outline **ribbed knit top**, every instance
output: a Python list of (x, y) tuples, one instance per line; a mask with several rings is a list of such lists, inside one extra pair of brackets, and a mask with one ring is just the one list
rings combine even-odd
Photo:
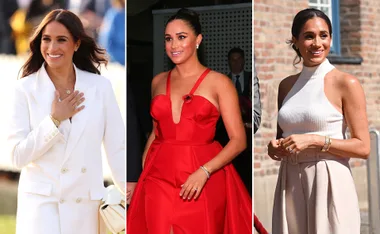
[(346, 124), (343, 115), (332, 104), (325, 95), (324, 86), (325, 75), (334, 68), (326, 58), (324, 62), (317, 66), (313, 67), (306, 67), (304, 66), (297, 80), (283, 101), (282, 106), (279, 111), (278, 116), (278, 121), (279, 125), (283, 131), (283, 137), (286, 137), (292, 134), (315, 134), (327, 136), (337, 139), (345, 139)]

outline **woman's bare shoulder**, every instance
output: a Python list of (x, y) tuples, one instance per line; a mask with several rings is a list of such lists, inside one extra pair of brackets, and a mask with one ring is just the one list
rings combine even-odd
[(232, 80), (227, 76), (226, 75), (216, 71), (212, 70), (211, 70), (209, 74), (210, 78), (215, 85), (222, 86), (228, 85), (232, 83)]
[(334, 69), (331, 73), (330, 75), (336, 86), (343, 89), (344, 90), (348, 90), (354, 88), (360, 88), (361, 86), (359, 79), (355, 76), (351, 74), (341, 71), (337, 69)]
[(157, 85), (155, 84), (161, 83), (164, 79), (165, 81), (168, 74), (167, 70), (166, 72), (162, 72), (153, 77), (152, 82), (152, 86)]
[(158, 74), (152, 79), (151, 88), (152, 95), (155, 95), (164, 92), (166, 86), (166, 82), (168, 74), (168, 72), (163, 72)]
[(290, 89), (292, 87), (297, 80), (300, 74), (301, 73), (296, 73), (298, 74), (295, 74), (288, 76), (281, 80), (280, 84), (279, 85), (279, 89), (285, 88), (285, 89), (289, 87), (290, 85)]

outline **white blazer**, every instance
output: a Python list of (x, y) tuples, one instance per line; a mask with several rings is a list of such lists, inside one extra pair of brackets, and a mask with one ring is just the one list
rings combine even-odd
[(105, 191), (103, 181), (101, 147), (103, 142), (114, 183), (125, 192), (126, 180), (125, 128), (110, 81), (101, 76), (75, 68), (76, 76), (75, 89), (84, 93), (85, 100), (83, 104), (85, 108), (74, 116), (71, 122), (65, 119), (57, 129), (49, 116), (55, 89), (43, 65), (37, 72), (16, 82), (9, 129), (8, 143), (11, 160), (14, 166), (22, 168), (20, 177), (18, 195), (17, 228), (17, 234), (52, 234), (72, 234), (77, 233), (98, 234), (98, 207)]

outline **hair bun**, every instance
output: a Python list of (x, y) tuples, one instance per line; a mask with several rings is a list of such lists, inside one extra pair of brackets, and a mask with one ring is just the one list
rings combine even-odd
[(200, 34), (201, 34), (201, 26), (198, 13), (193, 10), (192, 10), (185, 8), (181, 8), (173, 15), (169, 18), (166, 24), (166, 25), (170, 22), (177, 19), (185, 21), (193, 30), (196, 36)]
[(197, 18), (198, 21), (199, 19), (199, 14), (193, 10), (186, 8), (182, 8), (178, 10), (176, 14), (177, 15), (185, 15)]

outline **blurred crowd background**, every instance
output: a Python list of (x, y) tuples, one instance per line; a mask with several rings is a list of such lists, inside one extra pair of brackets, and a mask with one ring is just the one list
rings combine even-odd
[(125, 62), (125, 0), (2, 0), (0, 3), (0, 19), (2, 23), (0, 25), (0, 54), (23, 55), (28, 52), (29, 39), (34, 29), (48, 12), (54, 9), (67, 9), (77, 14), (80, 18), (89, 35), (93, 36), (101, 46), (106, 49), (110, 57), (110, 61), (119, 63), (124, 66)]

